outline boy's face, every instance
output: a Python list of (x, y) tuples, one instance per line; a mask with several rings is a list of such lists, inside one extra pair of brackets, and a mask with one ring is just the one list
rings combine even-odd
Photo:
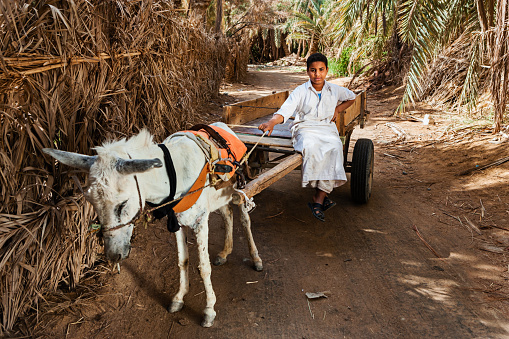
[(308, 67), (307, 73), (309, 77), (312, 84), (319, 87), (323, 86), (326, 76), (328, 72), (328, 67), (326, 67), (325, 63), (321, 61), (316, 61), (312, 63), (311, 64), (309, 68)]

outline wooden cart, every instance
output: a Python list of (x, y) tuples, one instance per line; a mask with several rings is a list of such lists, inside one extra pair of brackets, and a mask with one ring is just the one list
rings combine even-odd
[[(248, 151), (259, 141), (258, 145), (249, 157), (245, 171), (248, 182), (243, 190), (247, 197), (251, 198), (302, 164), (302, 155), (293, 149), (290, 127), (291, 119), (284, 124), (276, 125), (270, 137), (259, 138), (263, 133), (255, 127), (269, 120), (289, 96), (289, 92), (285, 91), (256, 99), (237, 103), (224, 107), (223, 112), (225, 122), (236, 132), (238, 136), (248, 147)], [(347, 160), (351, 135), (356, 125), (363, 128), (368, 116), (366, 109), (366, 93), (363, 91), (358, 93), (354, 104), (339, 114), (336, 124), (343, 143), (344, 161), (345, 171), (351, 173), (350, 183), (352, 197), (355, 202), (362, 203), (367, 203), (370, 197), (373, 177), (374, 155), (374, 148), (371, 139), (358, 139), (355, 145), (351, 160)], [(244, 195), (235, 193), (233, 201), (236, 205), (244, 202)]]

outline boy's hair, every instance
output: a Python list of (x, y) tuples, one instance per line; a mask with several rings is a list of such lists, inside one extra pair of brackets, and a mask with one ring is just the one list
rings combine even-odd
[(310, 55), (307, 60), (307, 70), (309, 70), (311, 64), (318, 61), (320, 62), (324, 62), (327, 68), (328, 68), (328, 61), (326, 56), (320, 53), (315, 53), (311, 55)]

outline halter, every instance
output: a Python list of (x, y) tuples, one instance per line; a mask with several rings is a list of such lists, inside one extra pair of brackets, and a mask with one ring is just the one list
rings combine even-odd
[[(140, 220), (143, 216), (147, 216), (155, 210), (181, 200), (185, 197), (191, 195), (200, 191), (208, 187), (212, 186), (212, 184), (205, 185), (197, 189), (189, 191), (184, 195), (180, 197), (164, 203), (155, 207), (150, 208), (145, 211), (143, 209), (143, 204), (140, 190), (138, 180), (136, 175), (134, 175), (137, 190), (139, 199), (139, 204), (140, 208), (136, 214), (131, 220), (127, 222), (113, 227), (105, 230), (100, 224), (92, 224), (97, 225), (96, 227), (92, 226), (91, 232), (102, 232), (102, 234), (114, 231), (129, 225), (134, 224)], [(78, 186), (84, 195), (83, 190), (81, 186), (78, 181)], [(128, 154), (129, 158), (132, 159), (130, 155)], [(77, 178), (74, 179), (77, 180)]]
[[(143, 214), (143, 206), (140, 188), (139, 189), (139, 185), (136, 174), (134, 176), (139, 199), (139, 204), (140, 208), (136, 214), (130, 221), (123, 224), (118, 225), (114, 227), (110, 228), (106, 230), (102, 230), (101, 228), (103, 234), (109, 232), (116, 230), (135, 223), (140, 219)], [(127, 154), (129, 157), (129, 159), (132, 159), (128, 152)]]

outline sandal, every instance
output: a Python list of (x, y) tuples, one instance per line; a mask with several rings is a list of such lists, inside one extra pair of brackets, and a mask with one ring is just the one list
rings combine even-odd
[(333, 207), (336, 206), (336, 202), (335, 202), (331, 200), (327, 197), (325, 197), (323, 202), (323, 206), (322, 208), (324, 212)]
[(323, 212), (323, 205), (318, 203), (308, 203), (308, 205), (311, 210), (314, 217), (323, 222), (325, 221), (325, 216)]

